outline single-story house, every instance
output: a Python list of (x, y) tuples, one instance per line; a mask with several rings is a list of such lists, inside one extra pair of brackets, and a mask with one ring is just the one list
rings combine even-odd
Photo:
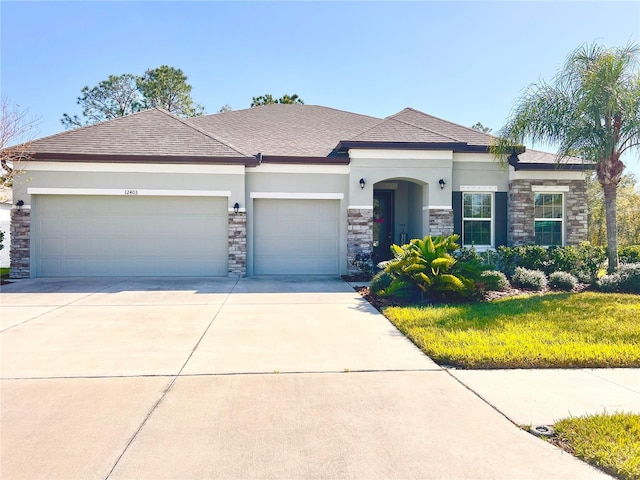
[(372, 252), (377, 260), (389, 257), (389, 245), (428, 235), (459, 233), (462, 244), (482, 249), (528, 243), (547, 245), (575, 244), (587, 239), (587, 210), (585, 172), (588, 167), (575, 158), (557, 166), (555, 154), (526, 150), (501, 164), (488, 151), (492, 136), (409, 108), (383, 119), (312, 105), (271, 105), (186, 119), (153, 109), (36, 140), (31, 144), (31, 158), (21, 163), (22, 174), (15, 178), (14, 185), (12, 219), (11, 275), (15, 278), (59, 276), (241, 276), (283, 274), (339, 275), (358, 271), (353, 263), (357, 254)]

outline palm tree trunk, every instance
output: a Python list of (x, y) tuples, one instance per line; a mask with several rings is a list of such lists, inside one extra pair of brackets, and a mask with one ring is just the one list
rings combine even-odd
[(604, 193), (604, 201), (606, 224), (608, 259), (608, 273), (613, 273), (618, 267), (618, 249), (616, 209), (617, 193), (617, 185), (615, 184), (602, 185)]

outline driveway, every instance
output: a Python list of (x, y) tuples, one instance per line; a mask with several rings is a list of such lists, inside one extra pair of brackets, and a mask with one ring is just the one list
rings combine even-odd
[(146, 278), (52, 279), (23, 280), (3, 287), (1, 330), (1, 478), (49, 479), (344, 478), (512, 478), (609, 478), (605, 475), (519, 429), (419, 351), (340, 278), (261, 277), (245, 279)]

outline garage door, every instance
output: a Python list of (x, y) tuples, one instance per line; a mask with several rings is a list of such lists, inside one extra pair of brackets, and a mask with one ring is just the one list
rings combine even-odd
[(227, 199), (222, 197), (120, 196), (84, 196), (36, 195), (32, 207), (32, 240), (36, 276), (227, 276)]
[(254, 203), (254, 274), (328, 274), (335, 275), (339, 273), (339, 200), (256, 199)]

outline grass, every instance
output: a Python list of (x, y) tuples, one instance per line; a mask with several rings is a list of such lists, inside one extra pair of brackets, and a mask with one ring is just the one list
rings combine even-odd
[(636, 295), (585, 292), (509, 297), (487, 303), (417, 307), (386, 307), (383, 312), (391, 322), (437, 363), (465, 368), (521, 368), (640, 367), (640, 296)]
[(8, 277), (10, 272), (10, 268), (6, 267), (2, 267), (1, 269), (0, 267), (0, 277)]
[(555, 424), (556, 436), (552, 441), (574, 455), (620, 478), (627, 480), (640, 480), (640, 414), (616, 413), (612, 414), (603, 414), (572, 418), (562, 420)]

